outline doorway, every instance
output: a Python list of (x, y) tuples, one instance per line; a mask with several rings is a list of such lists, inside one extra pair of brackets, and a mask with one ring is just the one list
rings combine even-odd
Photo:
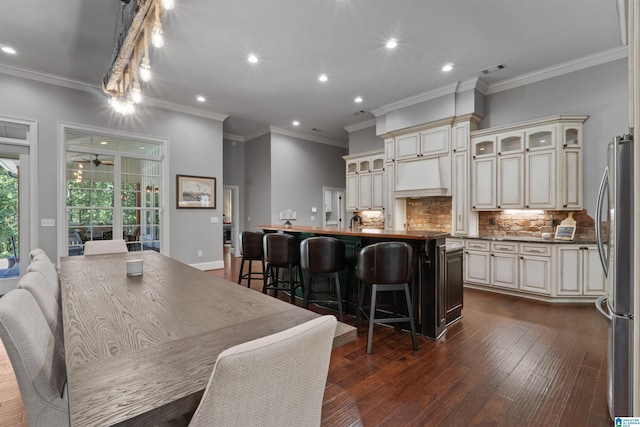
[(228, 248), (230, 254), (237, 256), (241, 255), (238, 249), (239, 227), (240, 214), (239, 213), (239, 186), (229, 185), (223, 185), (223, 243), (226, 248)]
[(341, 188), (327, 187), (323, 187), (323, 227), (336, 228), (345, 228), (345, 223), (344, 218), (346, 218), (346, 208), (344, 195), (345, 189)]

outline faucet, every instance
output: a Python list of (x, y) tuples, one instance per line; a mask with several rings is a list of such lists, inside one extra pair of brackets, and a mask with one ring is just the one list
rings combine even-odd
[(352, 229), (353, 227), (354, 221), (360, 224), (361, 227), (362, 225), (362, 217), (356, 214), (352, 216), (349, 222), (349, 229)]

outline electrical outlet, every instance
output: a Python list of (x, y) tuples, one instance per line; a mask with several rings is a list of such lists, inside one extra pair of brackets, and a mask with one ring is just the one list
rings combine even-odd
[(200, 249), (198, 252), (198, 257), (202, 257), (203, 253), (202, 249), (201, 251)]
[(495, 225), (495, 219), (493, 218), (489, 218), (489, 224), (491, 225)]
[(310, 217), (311, 221), (315, 221), (315, 216), (312, 216)]

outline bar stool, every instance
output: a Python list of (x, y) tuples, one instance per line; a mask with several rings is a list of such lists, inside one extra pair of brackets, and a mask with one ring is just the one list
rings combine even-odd
[[(268, 233), (264, 235), (263, 242), (264, 259), (266, 264), (266, 268), (264, 276), (264, 283), (262, 292), (266, 294), (268, 289), (275, 290), (276, 297), (279, 290), (291, 291), (291, 303), (295, 305), (295, 290), (301, 287), (304, 293), (304, 287), (301, 268), (300, 267), (300, 252), (298, 239), (292, 235), (281, 233)], [(279, 278), (279, 272), (280, 268), (286, 268), (288, 272), (288, 286), (287, 282)], [(296, 280), (294, 274), (297, 270), (299, 281)]]
[[(341, 292), (341, 288), (339, 278), (339, 272), (344, 269), (345, 263), (345, 246), (343, 242), (335, 238), (329, 237), (311, 237), (302, 241), (300, 249), (302, 270), (307, 273), (307, 285), (304, 290), (304, 308), (308, 307), (309, 302), (337, 303), (338, 308), (339, 320), (343, 322), (343, 313)], [(313, 288), (314, 279), (320, 279), (325, 278), (328, 285), (322, 290)], [(328, 299), (328, 294), (331, 292), (331, 284), (335, 284), (336, 300)], [(327, 295), (326, 299), (309, 299), (309, 295), (313, 296), (315, 294), (322, 294)]]
[[(410, 322), (411, 336), (414, 351), (418, 350), (418, 346), (411, 299), (408, 285), (412, 271), (412, 248), (405, 242), (380, 242), (362, 248), (357, 255), (356, 274), (361, 283), (357, 314), (358, 322), (363, 308), (364, 292), (367, 287), (371, 287), (371, 298), (366, 353), (371, 353), (373, 330), (374, 323), (384, 324), (389, 323)], [(408, 317), (398, 314), (396, 304), (393, 308), (394, 317), (375, 318), (377, 294), (384, 291), (393, 291), (395, 300), (395, 292), (403, 290), (406, 298)]]
[[(242, 279), (247, 279), (247, 287), (250, 288), (251, 278), (257, 275), (264, 281), (265, 268), (263, 246), (263, 241), (264, 233), (259, 232), (244, 231), (240, 233), (240, 252), (242, 257), (241, 262), (238, 280), (237, 284), (240, 284)], [(252, 272), (252, 261), (260, 261), (262, 265), (262, 272)], [(243, 272), (245, 261), (248, 261), (248, 270), (244, 275)]]

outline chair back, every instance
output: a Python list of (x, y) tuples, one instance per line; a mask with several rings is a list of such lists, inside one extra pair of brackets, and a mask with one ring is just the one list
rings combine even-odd
[(89, 241), (85, 242), (84, 255), (94, 255), (103, 254), (120, 253), (124, 253), (128, 252), (127, 248), (126, 243), (123, 239), (117, 239), (115, 240), (105, 240)]
[(53, 264), (48, 260), (43, 259), (39, 257), (36, 257), (27, 268), (27, 273), (32, 272), (36, 272), (42, 275), (47, 280), (42, 284), (47, 286), (48, 291), (55, 296), (56, 301), (60, 304), (60, 286), (57, 272)]
[(394, 284), (409, 283), (412, 271), (412, 249), (410, 245), (404, 242), (380, 242), (362, 248), (358, 253), (356, 263), (356, 271), (357, 277), (365, 283), (386, 284)]
[(61, 309), (55, 294), (50, 292), (46, 278), (37, 272), (33, 271), (25, 274), (19, 281), (17, 287), (29, 291), (39, 305), (41, 311), (45, 318), (54, 337), (59, 351), (64, 353), (63, 325), (62, 320), (62, 314)]
[(218, 357), (211, 377), (199, 406), (191, 420), (190, 427), (219, 425), (224, 426), (319, 426), (321, 421), (321, 411), (333, 340), (337, 322), (334, 316), (323, 316), (281, 332), (232, 347), (222, 352)]
[(264, 233), (259, 232), (244, 231), (240, 233), (240, 252), (243, 258), (248, 259), (259, 260), (263, 258), (263, 241)]
[(263, 247), (265, 260), (269, 265), (277, 265), (298, 264), (300, 259), (300, 252), (297, 238), (289, 234), (279, 233), (268, 233), (264, 235)]
[(301, 268), (311, 273), (328, 273), (341, 271), (345, 265), (345, 243), (333, 237), (319, 236), (308, 238), (302, 241), (300, 247), (301, 259), (300, 257)]
[(14, 289), (0, 299), (0, 336), (14, 370), (24, 404), (28, 425), (32, 427), (47, 426), (69, 426), (68, 404), (65, 387), (66, 374), (64, 357), (56, 350), (55, 340), (37, 303), (31, 294), (26, 289)]
[(31, 250), (29, 254), (29, 259), (31, 263), (35, 258), (37, 256), (42, 256), (48, 259), (48, 257), (43, 249), (39, 248), (34, 248), (36, 249)]

